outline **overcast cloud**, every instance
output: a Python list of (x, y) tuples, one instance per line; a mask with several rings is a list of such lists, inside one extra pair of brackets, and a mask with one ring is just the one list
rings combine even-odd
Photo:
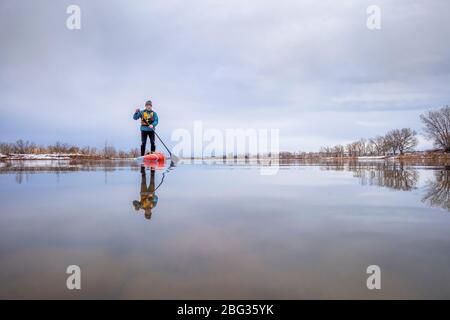
[[(83, 145), (101, 146), (105, 140), (120, 148), (128, 149), (139, 145), (138, 124), (131, 119), (134, 109), (150, 97), (160, 117), (159, 132), (168, 139), (175, 128), (192, 129), (193, 121), (203, 120), (205, 128), (280, 128), (281, 149), (315, 151), (320, 147), (384, 133), (393, 128), (410, 127), (421, 132), (419, 116), (425, 110), (450, 104), (450, 2), (445, 0), (353, 1), (298, 1), (226, 0), (166, 1), (52, 1), (48, 0), (32, 1), (0, 0), (0, 141), (13, 141), (20, 138), (44, 144), (61, 141)], [(373, 4), (379, 5), (382, 11), (382, 30), (374, 31), (366, 28), (367, 7)], [(66, 7), (75, 3), (81, 7), (81, 30), (71, 31), (66, 28)], [(420, 148), (431, 146), (422, 139)]]

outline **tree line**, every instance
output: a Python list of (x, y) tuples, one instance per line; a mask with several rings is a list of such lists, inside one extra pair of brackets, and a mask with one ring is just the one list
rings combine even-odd
[[(344, 145), (326, 146), (321, 148), (319, 154), (328, 157), (351, 157), (372, 156), (403, 155), (404, 153), (413, 151), (418, 144), (417, 132), (409, 128), (404, 128), (400, 129), (395, 129), (388, 132), (384, 135), (380, 135), (369, 139), (361, 139)], [(424, 126), (423, 130), (427, 139), (432, 140), (435, 147), (446, 152), (450, 152), (450, 106), (445, 106), (438, 110), (431, 110), (419, 116)]]
[(401, 129), (395, 129), (390, 131), (384, 135), (380, 135), (369, 139), (362, 139), (343, 145), (339, 145), (328, 147), (322, 147), (319, 153), (324, 156), (330, 157), (343, 157), (380, 156), (403, 154), (406, 152), (414, 150), (418, 143), (417, 134), (415, 131), (409, 128), (403, 128)]
[(12, 154), (65, 154), (78, 155), (86, 157), (111, 159), (112, 158), (134, 158), (140, 156), (140, 152), (136, 147), (128, 151), (118, 150), (113, 146), (106, 143), (103, 148), (89, 147), (91, 146), (80, 147), (61, 142), (57, 142), (46, 146), (37, 144), (33, 142), (21, 140), (11, 143), (0, 142), (0, 153), (5, 155)]

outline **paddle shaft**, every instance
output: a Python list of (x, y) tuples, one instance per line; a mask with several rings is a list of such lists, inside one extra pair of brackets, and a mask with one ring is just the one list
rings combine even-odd
[(172, 157), (171, 151), (169, 149), (162, 140), (156, 132), (154, 129), (154, 132), (157, 137), (164, 146), (168, 152), (171, 157)]

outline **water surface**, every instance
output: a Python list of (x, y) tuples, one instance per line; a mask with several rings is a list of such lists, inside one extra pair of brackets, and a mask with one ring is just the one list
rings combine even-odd
[[(171, 169), (142, 168), (133, 162), (114, 162), (92, 163), (30, 161), (0, 164), (0, 298), (211, 298), (295, 299), (304, 298), (334, 299), (339, 298), (370, 299), (389, 298), (450, 298), (450, 181), (448, 168), (404, 165), (396, 163), (330, 163), (314, 164), (284, 163), (275, 175), (260, 175), (260, 165), (253, 163), (215, 163), (181, 164)], [(82, 273), (82, 290), (69, 292), (66, 287), (66, 267), (74, 264), (80, 266)], [(382, 290), (368, 290), (366, 286), (366, 267), (374, 264), (380, 266), (382, 274)]]

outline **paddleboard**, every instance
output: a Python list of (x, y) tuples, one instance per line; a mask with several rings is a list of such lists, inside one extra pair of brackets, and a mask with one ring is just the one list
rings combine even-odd
[(165, 164), (165, 156), (163, 153), (159, 152), (154, 152), (156, 153), (149, 154), (136, 158), (135, 160), (143, 165), (158, 168), (163, 168)]
[(143, 156), (143, 161), (149, 161), (164, 162), (165, 160), (165, 155), (163, 153), (159, 152), (155, 152), (155, 153), (148, 154)]

